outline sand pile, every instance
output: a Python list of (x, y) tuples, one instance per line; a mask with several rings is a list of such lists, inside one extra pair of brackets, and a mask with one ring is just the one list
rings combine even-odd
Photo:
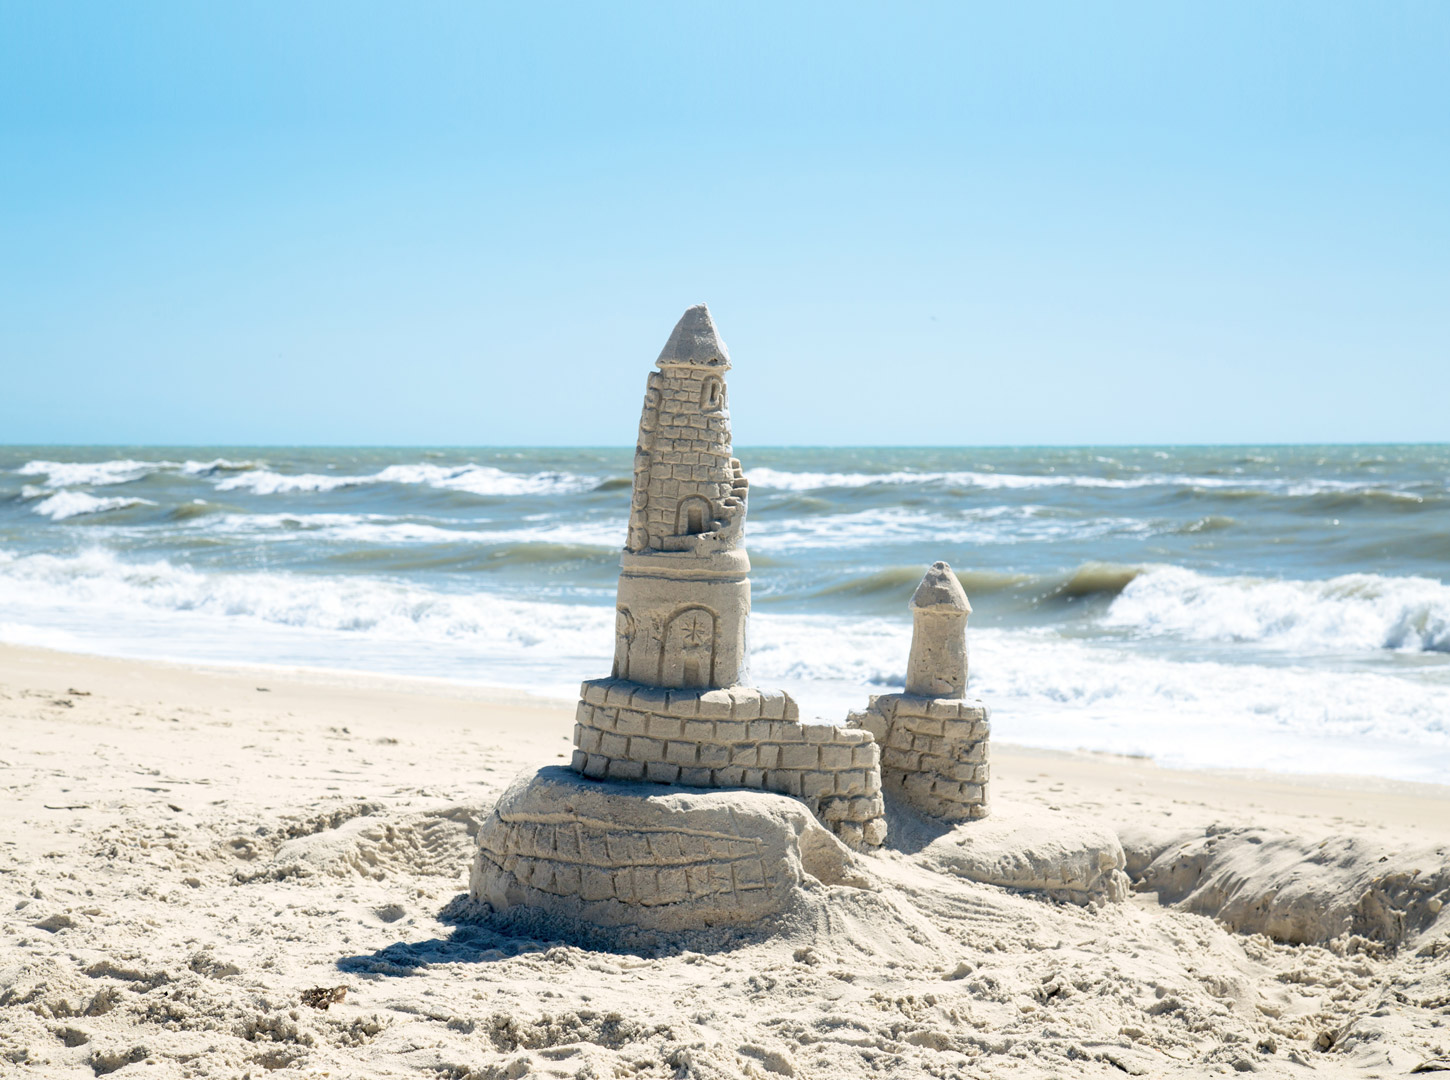
[(481, 828), (469, 892), (492, 913), (530, 912), (558, 927), (562, 918), (586, 927), (621, 927), (681, 931), (710, 926), (754, 926), (795, 907), (803, 889), (824, 884), (866, 884), (847, 850), (799, 800), (766, 792), (689, 790), (644, 783), (599, 784), (565, 768), (550, 767), (522, 773), (497, 803)]
[[(277, 1069), (345, 1077), (581, 1077), (1203, 1075), (1216, 1070), (1397, 1076), (1450, 1051), (1450, 924), (1435, 906), (1446, 898), (1446, 793), (1374, 797), (1307, 789), (1285, 802), (1273, 784), (1163, 773), (1141, 764), (996, 751), (997, 813), (981, 826), (1015, 816), (1117, 837), (1136, 890), (1127, 902), (1078, 905), (969, 880), (954, 872), (948, 836), (891, 822), (900, 848), (851, 860), (849, 877), (802, 872), (797, 901), (752, 927), (581, 931), (526, 911), (498, 918), (467, 899), (467, 873), (492, 807), (521, 767), (568, 751), (569, 711), (493, 704), (454, 688), (201, 673), (3, 649), (0, 670), (4, 731), (0, 847), (0, 1072), (38, 1076), (259, 1077)], [(1288, 926), (1309, 945), (1274, 940)]]

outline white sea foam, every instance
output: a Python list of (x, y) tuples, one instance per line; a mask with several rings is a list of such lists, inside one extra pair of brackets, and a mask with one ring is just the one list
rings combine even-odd
[[(0, 555), (0, 638), (127, 655), (357, 667), (403, 674), (432, 674), (569, 695), (578, 679), (608, 672), (614, 615), (608, 605), (575, 605), (446, 592), (372, 577), (261, 573), (205, 573), (159, 560), (131, 563), (97, 550), (77, 556)], [(1049, 630), (972, 630), (972, 691), (992, 704), (996, 737), (1013, 742), (1150, 754), (1168, 763), (1361, 772), (1442, 781), (1450, 774), (1450, 687), (1445, 678), (1403, 679), (1387, 670), (1330, 669), (1292, 662), (1233, 663), (1172, 659), (1135, 647), (1063, 638)], [(804, 712), (838, 719), (868, 694), (900, 687), (911, 633), (907, 620), (763, 613), (752, 618), (752, 677), (760, 685), (782, 685), (800, 698)]]
[(45, 476), (43, 487), (50, 490), (80, 486), (101, 486), (131, 482), (164, 471), (200, 478), (216, 479), (217, 491), (249, 491), (262, 495), (331, 491), (354, 486), (382, 484), (421, 485), (488, 496), (569, 494), (590, 490), (601, 479), (552, 470), (518, 474), (485, 465), (444, 466), (428, 463), (390, 465), (372, 474), (305, 473), (289, 474), (262, 467), (257, 461), (218, 458), (205, 462), (142, 461), (129, 459), (78, 463), (32, 460), (15, 471), (22, 476)]
[(1145, 635), (1169, 635), (1198, 641), (1253, 642), (1302, 653), (1378, 650), (1450, 652), (1450, 586), (1429, 578), (1350, 574), (1323, 581), (1287, 581), (1237, 577), (1212, 577), (1177, 567), (1158, 567), (1138, 576), (1116, 597), (1101, 623)]
[(462, 491), (483, 496), (503, 496), (569, 494), (588, 490), (598, 483), (598, 479), (560, 472), (513, 473), (483, 465), (443, 466), (428, 463), (391, 465), (374, 474), (352, 475), (320, 474), (284, 474), (266, 469), (242, 472), (225, 478), (215, 485), (218, 491), (244, 490), (263, 495), (309, 492), (327, 492), (343, 488), (380, 484), (423, 485), (439, 489)]
[(154, 502), (148, 499), (116, 497), (98, 497), (82, 492), (63, 490), (49, 496), (31, 508), (33, 513), (49, 517), (57, 521), (85, 515), (90, 515), (142, 505), (155, 506)]
[[(579, 523), (556, 522), (532, 527), (500, 529), (473, 529), (458, 532), (444, 531), (467, 542), (486, 544), (523, 544), (536, 543), (598, 548), (602, 550), (615, 551), (623, 548), (624, 529), (619, 521), (605, 520)], [(388, 533), (384, 530), (379, 537), (387, 542)]]
[(875, 508), (855, 512), (756, 522), (749, 527), (749, 546), (760, 551), (791, 552), (819, 549), (867, 548), (883, 544), (916, 542), (925, 539), (950, 543), (1009, 544), (1071, 538), (1079, 540), (1108, 536), (1144, 536), (1158, 530), (1152, 523), (1126, 517), (1083, 519), (1057, 517), (1041, 506), (979, 507), (947, 515), (903, 508)]
[[(899, 508), (877, 508), (848, 513), (760, 520), (747, 525), (750, 548), (761, 552), (792, 553), (863, 548), (892, 543), (907, 544), (927, 539), (952, 543), (1007, 544), (1113, 536), (1134, 537), (1160, 532), (1163, 526), (1127, 517), (1078, 519), (1054, 515), (1044, 507), (983, 507), (946, 514)], [(520, 523), (508, 528), (488, 520), (432, 518), (424, 521), (377, 513), (298, 513), (228, 513), (196, 518), (185, 527), (198, 532), (276, 541), (319, 540), (376, 545), (437, 544), (512, 544), (545, 543), (617, 550), (624, 544), (624, 521), (611, 517), (571, 520), (551, 515), (533, 515), (513, 519)]]
[(223, 492), (238, 490), (248, 491), (262, 495), (270, 495), (303, 492), (327, 492), (341, 488), (358, 486), (373, 482), (373, 476), (309, 474), (281, 474), (268, 469), (259, 469), (226, 477), (216, 484), (216, 490)]
[(44, 460), (32, 460), (15, 471), (24, 476), (45, 476), (44, 487), (52, 489), (77, 486), (102, 486), (132, 482), (162, 468), (176, 467), (176, 463), (125, 459), (96, 462), (59, 462)]
[(983, 631), (973, 634), (973, 691), (993, 704), (997, 737), (1054, 746), (1148, 754), (1168, 764), (1246, 766), (1289, 771), (1365, 772), (1444, 782), (1450, 775), (1450, 684), (1400, 678), (1382, 671), (1327, 671), (1318, 666), (1169, 660), (1134, 650), (1060, 639), (1056, 635)]
[[(198, 617), (231, 621), (240, 642), (249, 628), (256, 632), (271, 626), (396, 641), (450, 642), (515, 653), (541, 644), (595, 652), (613, 631), (610, 609), (502, 599), (488, 594), (453, 594), (364, 576), (318, 576), (281, 573), (205, 573), (159, 560), (127, 563), (98, 548), (77, 556), (29, 555), (0, 562), (0, 605), (13, 612), (63, 608), (87, 612), (98, 625), (111, 621), (121, 626), (142, 611), (169, 617), (170, 631), (182, 645), (188, 624)], [(582, 630), (593, 636), (575, 643), (571, 637)]]
[(285, 541), (326, 538), (345, 538), (352, 530), (385, 523), (401, 523), (393, 515), (333, 513), (219, 513), (193, 519), (183, 527), (193, 532), (252, 540), (274, 540)]
[(1326, 479), (1295, 480), (1244, 476), (1206, 476), (1182, 474), (1148, 474), (1120, 477), (1049, 473), (1039, 474), (1015, 474), (978, 471), (896, 471), (883, 473), (786, 471), (763, 467), (746, 470), (753, 487), (800, 492), (836, 488), (846, 489), (873, 486), (934, 485), (985, 490), (1009, 490), (1070, 487), (1092, 489), (1134, 489), (1152, 487), (1178, 487), (1256, 491), (1296, 496), (1330, 493), (1375, 492), (1416, 501), (1422, 497), (1412, 492), (1376, 483)]
[[(1050, 516), (1042, 507), (986, 507), (949, 515), (894, 508), (870, 509), (851, 513), (759, 521), (748, 526), (750, 547), (761, 552), (803, 552), (822, 549), (864, 548), (881, 544), (914, 542), (927, 538), (958, 543), (1011, 543), (1112, 535), (1133, 536), (1149, 534), (1156, 526), (1129, 518), (1106, 518), (1083, 521)], [(545, 518), (537, 523), (501, 528), (488, 521), (414, 521), (383, 514), (277, 513), (269, 514), (224, 514), (195, 520), (191, 527), (198, 531), (273, 540), (329, 540), (381, 545), (449, 543), (505, 544), (548, 543), (615, 550), (623, 546), (624, 523), (612, 518), (574, 521)]]
[(248, 460), (238, 461), (222, 458), (216, 458), (209, 462), (186, 461), (180, 467), (180, 471), (186, 475), (207, 477), (225, 473), (245, 471), (262, 467), (259, 462)]
[(256, 462), (218, 458), (209, 462), (120, 459), (97, 462), (58, 462), (46, 460), (33, 460), (19, 467), (15, 473), (25, 476), (46, 476), (43, 488), (54, 489), (82, 486), (104, 486), (128, 483), (162, 472), (178, 472), (190, 476), (206, 477), (256, 468)]
[[(1374, 672), (1328, 672), (1312, 666), (1176, 661), (1099, 643), (1066, 640), (1051, 632), (972, 630), (971, 693), (991, 704), (995, 738), (1031, 745), (1149, 755), (1165, 764), (1184, 766), (1245, 766), (1284, 771), (1368, 773), (1443, 782), (1450, 776), (1450, 685), (1419, 682)], [(903, 621), (761, 614), (752, 620), (752, 674), (762, 685), (782, 685), (800, 698), (803, 715), (839, 719), (847, 709), (862, 707), (864, 695), (902, 687), (911, 629)]]
[(920, 484), (939, 484), (949, 486), (988, 489), (1077, 486), (1143, 486), (1138, 483), (1085, 476), (1049, 475), (1032, 476), (972, 471), (931, 472), (927, 471), (897, 471), (880, 473), (783, 471), (766, 467), (748, 468), (747, 474), (753, 486), (768, 489), (795, 491), (805, 491), (836, 488), (857, 488), (878, 485), (894, 486)]
[[(516, 473), (485, 465), (446, 466), (428, 462), (390, 465), (375, 474), (352, 475), (276, 472), (255, 461), (218, 458), (208, 462), (120, 459), (97, 462), (30, 461), (15, 471), (22, 476), (45, 476), (44, 486), (51, 489), (129, 483), (162, 471), (218, 480), (217, 490), (247, 490), (264, 495), (326, 491), (373, 483), (418, 484), (488, 496), (569, 494), (592, 489), (602, 478), (559, 471)], [(1019, 474), (979, 470), (860, 472), (798, 471), (759, 467), (746, 469), (753, 485), (765, 490), (804, 491), (888, 486), (931, 485), (987, 490), (1016, 490), (1045, 488), (1132, 489), (1160, 486), (1255, 491), (1297, 496), (1331, 493), (1374, 493), (1418, 502), (1423, 496), (1414, 491), (1376, 482), (1322, 478), (1297, 479), (1257, 476), (1148, 473), (1113, 477), (1061, 473)]]
[(414, 521), (383, 514), (307, 513), (234, 514), (228, 513), (196, 519), (189, 527), (198, 532), (268, 541), (329, 541), (384, 546), (419, 544), (479, 544), (486, 545), (542, 543), (611, 549), (621, 548), (624, 529), (619, 521), (549, 522), (518, 528), (490, 528), (487, 519)]
[(514, 473), (483, 465), (448, 467), (423, 463), (419, 464), (389, 466), (377, 474), (377, 481), (404, 484), (426, 484), (433, 487), (487, 496), (571, 494), (591, 489), (599, 483), (599, 478), (581, 476), (567, 472), (549, 471), (530, 473)]

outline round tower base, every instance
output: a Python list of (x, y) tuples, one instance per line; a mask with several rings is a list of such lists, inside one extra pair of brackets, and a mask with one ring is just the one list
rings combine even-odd
[(564, 767), (551, 766), (522, 773), (498, 802), (479, 831), (477, 852), (470, 877), (470, 895), (500, 913), (526, 908), (582, 924), (670, 931), (712, 926), (750, 926), (790, 910), (807, 890), (828, 885), (865, 886), (866, 880), (855, 870), (851, 854), (796, 800), (764, 792), (738, 791), (704, 792), (635, 783), (598, 784)]

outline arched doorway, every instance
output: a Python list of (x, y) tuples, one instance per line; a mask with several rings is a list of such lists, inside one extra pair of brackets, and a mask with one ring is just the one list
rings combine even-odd
[(683, 609), (672, 616), (665, 627), (660, 660), (660, 684), (671, 687), (704, 689), (713, 685), (713, 673), (716, 648), (716, 617), (710, 610), (697, 606)]

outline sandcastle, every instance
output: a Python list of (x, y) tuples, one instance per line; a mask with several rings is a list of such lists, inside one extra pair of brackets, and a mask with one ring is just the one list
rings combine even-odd
[(937, 562), (929, 569), (911, 600), (914, 623), (905, 693), (875, 696), (866, 711), (852, 715), (847, 724), (870, 731), (881, 748), (881, 773), (886, 786), (919, 811), (951, 822), (986, 817), (989, 776), (989, 713), (983, 702), (965, 699), (968, 668), (965, 633), (971, 606), (961, 584), (945, 562)]
[(726, 374), (731, 360), (706, 307), (698, 304), (680, 318), (648, 378), (634, 462), (631, 508), (618, 588), (613, 673), (581, 684), (571, 771), (553, 767), (519, 777), (481, 829), (470, 892), (498, 910), (531, 906), (597, 923), (658, 927), (749, 922), (777, 909), (804, 874), (825, 881), (849, 879), (847, 848), (870, 852), (887, 836), (885, 793), (898, 796), (916, 811), (952, 822), (986, 816), (988, 805), (988, 711), (981, 702), (966, 700), (968, 599), (946, 563), (934, 564), (911, 600), (915, 626), (904, 693), (878, 696), (843, 725), (801, 722), (797, 704), (786, 692), (750, 686), (748, 673), (749, 559), (743, 543), (749, 484), (732, 450)]

